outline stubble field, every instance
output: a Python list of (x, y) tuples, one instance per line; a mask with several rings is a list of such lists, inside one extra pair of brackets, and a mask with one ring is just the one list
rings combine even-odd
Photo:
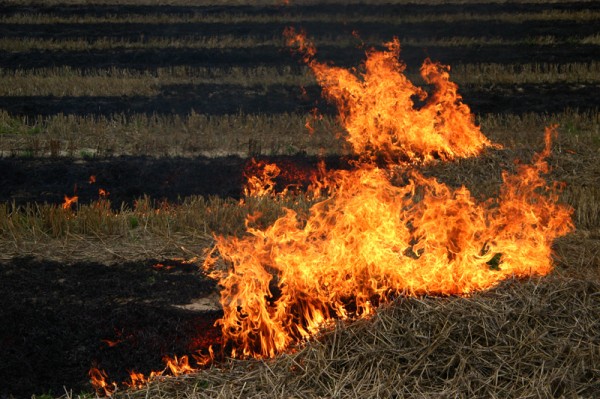
[[(504, 148), (487, 150), (479, 157), (419, 167), (426, 176), (434, 176), (452, 187), (466, 186), (479, 199), (497, 195), (503, 169), (513, 170), (515, 158), (527, 163), (543, 146), (544, 126), (559, 123), (548, 179), (566, 183), (560, 200), (574, 208), (575, 231), (554, 242), (554, 270), (549, 277), (507, 281), (494, 289), (467, 297), (399, 297), (368, 320), (337, 324), (315, 340), (273, 360), (220, 360), (212, 367), (183, 377), (155, 381), (134, 392), (121, 388), (114, 394), (135, 397), (595, 397), (600, 395), (600, 83), (600, 4), (593, 1), (450, 1), (330, 2), (292, 1), (288, 5), (271, 2), (195, 1), (108, 0), (91, 3), (77, 0), (35, 2), (12, 0), (0, 4), (0, 398), (93, 396), (88, 371), (92, 366), (106, 371), (111, 381), (126, 381), (131, 370), (146, 374), (164, 368), (163, 357), (189, 355), (219, 342), (219, 329), (212, 324), (221, 316), (217, 285), (198, 268), (215, 235), (244, 235), (244, 217), (260, 211), (266, 226), (290, 208), (305, 211), (314, 200), (300, 193), (283, 198), (243, 198), (244, 174), (252, 157), (275, 162), (290, 172), (278, 182), (282, 187), (315, 170), (321, 158), (330, 169), (350, 169), (352, 155), (336, 117), (336, 108), (321, 97), (321, 89), (300, 59), (286, 47), (282, 31), (289, 26), (304, 29), (317, 46), (317, 59), (359, 69), (367, 49), (399, 37), (408, 78), (427, 89), (417, 72), (426, 57), (451, 66), (450, 74), (484, 134)], [(314, 133), (309, 135), (305, 125), (315, 107), (324, 118), (312, 121)], [(64, 198), (77, 195), (78, 203), (63, 210)]]

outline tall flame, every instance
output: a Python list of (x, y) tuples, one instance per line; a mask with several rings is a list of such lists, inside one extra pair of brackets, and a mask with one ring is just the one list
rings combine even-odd
[[(307, 40), (304, 34), (289, 28), (284, 32), (289, 46), (297, 48), (314, 74), (318, 83), (322, 86), (324, 96), (337, 104), (340, 119), (348, 134), (347, 139), (357, 154), (372, 157), (385, 157), (387, 161), (408, 160), (431, 160), (437, 157), (446, 160), (477, 155), (484, 147), (492, 145), (474, 123), (474, 119), (468, 106), (463, 103), (456, 84), (450, 81), (449, 72), (450, 68), (426, 59), (420, 68), (421, 76), (427, 84), (433, 85), (435, 89), (431, 95), (412, 84), (404, 74), (405, 64), (399, 61), (400, 44), (397, 38), (386, 44), (387, 51), (368, 51), (363, 74), (318, 62), (314, 58), (316, 50), (313, 44)], [(415, 98), (426, 102), (420, 107), (415, 107)]]
[(437, 294), (442, 295), (463, 295), (492, 287), (511, 276), (545, 275), (551, 271), (551, 246), (554, 239), (569, 232), (573, 228), (570, 209), (557, 203), (559, 186), (548, 186), (541, 175), (548, 172), (547, 162), (555, 127), (546, 128), (546, 148), (535, 156), (531, 165), (520, 165), (514, 175), (505, 171), (499, 197), (482, 202), (475, 199), (466, 187), (454, 188), (407, 168), (404, 175), (406, 183), (398, 186), (390, 183), (392, 172), (370, 161), (383, 158), (387, 163), (444, 160), (476, 155), (491, 144), (474, 124), (468, 107), (462, 103), (445, 67), (426, 61), (421, 69), (423, 78), (437, 88), (422, 108), (415, 108), (411, 97), (417, 95), (424, 100), (427, 95), (402, 76), (403, 65), (397, 61), (399, 45), (396, 40), (388, 45), (388, 51), (368, 53), (364, 74), (360, 78), (351, 72), (314, 61), (315, 49), (300, 36), (288, 31), (289, 42), (297, 44), (327, 96), (338, 104), (341, 120), (348, 133), (348, 141), (363, 160), (354, 170), (330, 172), (327, 178), (331, 196), (311, 206), (309, 217), (303, 219), (291, 210), (266, 229), (247, 228), (248, 234), (242, 238), (216, 237), (216, 245), (204, 263), (222, 287), (221, 298), (224, 314), (218, 322), (233, 356), (270, 357), (317, 332), (322, 325), (333, 318), (363, 317), (370, 314), (377, 305), (399, 295)]

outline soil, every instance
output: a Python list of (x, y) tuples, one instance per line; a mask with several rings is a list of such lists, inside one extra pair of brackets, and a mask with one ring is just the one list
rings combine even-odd
[(65, 393), (64, 386), (76, 393), (90, 390), (87, 373), (92, 365), (104, 369), (113, 380), (122, 381), (127, 379), (127, 369), (148, 374), (151, 370), (163, 370), (162, 356), (191, 354), (211, 344), (218, 346), (220, 333), (212, 324), (222, 314), (217, 310), (191, 310), (182, 306), (215, 292), (215, 283), (200, 274), (196, 265), (162, 261), (162, 268), (153, 259), (142, 262), (107, 265), (91, 263), (66, 264), (22, 258), (0, 263), (0, 354), (1, 398), (12, 396), (20, 398), (30, 397), (32, 393), (60, 395)]
[[(106, 370), (112, 380), (125, 381), (128, 369), (146, 373), (163, 368), (162, 356), (189, 354), (218, 342), (219, 332), (213, 325), (220, 312), (199, 307), (200, 299), (213, 296), (216, 285), (201, 274), (196, 266), (172, 261), (159, 268), (156, 260), (112, 264), (86, 263), (64, 263), (28, 258), (16, 258), (0, 263), (0, 398), (10, 397), (23, 398), (42, 393), (63, 394), (63, 386), (75, 392), (91, 390), (86, 373), (92, 365)], [(80, 204), (96, 200), (99, 187), (108, 190), (113, 205), (130, 204), (140, 196), (173, 202), (190, 195), (240, 196), (247, 160), (238, 157), (188, 158), (115, 157), (104, 159), (77, 160), (62, 158), (0, 158), (0, 201), (21, 204), (36, 202), (62, 203), (64, 195), (78, 194)], [(157, 97), (0, 97), (0, 109), (16, 115), (143, 113), (187, 114), (192, 110), (203, 114), (307, 112), (317, 104), (322, 113), (334, 113), (333, 108), (320, 99), (320, 88), (307, 86), (308, 97), (298, 87), (282, 85), (259, 87), (209, 84), (165, 86)], [(272, 45), (256, 49), (183, 49), (64, 52), (54, 51), (0, 52), (0, 69), (70, 66), (80, 68), (124, 67), (145, 70), (178, 65), (227, 68), (259, 65), (299, 67), (298, 61), (286, 50)], [(543, 4), (443, 5), (431, 7), (417, 5), (381, 7), (362, 5), (335, 7), (212, 7), (16, 6), (0, 5), (0, 15), (31, 12), (61, 15), (169, 14), (176, 15), (261, 12), (304, 14), (324, 13), (356, 15), (382, 14), (491, 13), (519, 11), (600, 9), (600, 3), (563, 3)], [(465, 35), (511, 39), (547, 35), (559, 38), (594, 35), (600, 30), (600, 20), (586, 22), (534, 21), (523, 23), (484, 22), (380, 24), (305, 23), (300, 26), (311, 36), (358, 33), (385, 37), (448, 37)], [(109, 23), (105, 24), (0, 24), (0, 38), (86, 38), (195, 37), (222, 34), (279, 37), (287, 24), (237, 24), (183, 23), (162, 25)], [(599, 107), (598, 85), (530, 84), (459, 88), (466, 102), (475, 113), (559, 112), (567, 108), (590, 109)], [(565, 63), (598, 61), (597, 46), (576, 45), (518, 46), (426, 47), (402, 47), (401, 58), (412, 68), (417, 68), (426, 56), (449, 65), (464, 62), (533, 63)], [(364, 48), (319, 47), (318, 59), (330, 60), (339, 65), (357, 66), (364, 58)], [(269, 159), (305, 170), (314, 170), (318, 159), (298, 156)], [(346, 168), (349, 162), (342, 159), (326, 159), (329, 168)], [(96, 175), (96, 185), (89, 185), (89, 176)]]
[(503, 12), (521, 12), (519, 13), (561, 10), (567, 11), (590, 10), (600, 9), (600, 4), (596, 3), (566, 2), (531, 4), (526, 3), (516, 4), (506, 4), (502, 3), (490, 4), (438, 4), (434, 5), (398, 4), (390, 4), (385, 6), (365, 4), (336, 4), (304, 5), (292, 4), (285, 6), (249, 6), (245, 5), (231, 6), (191, 6), (163, 5), (159, 8), (151, 5), (100, 5), (96, 4), (70, 5), (46, 5), (42, 3), (38, 6), (24, 5), (0, 5), (0, 12), (4, 15), (10, 16), (22, 13), (51, 14), (65, 16), (86, 16), (105, 17), (117, 14), (132, 14), (145, 15), (155, 13), (180, 16), (199, 15), (210, 16), (224, 13), (233, 14), (258, 15), (280, 15), (283, 11), (294, 15), (313, 14), (317, 12), (321, 14), (355, 14), (366, 15), (386, 13), (386, 15), (429, 15), (433, 12), (446, 14), (461, 13), (472, 13), (492, 15)]
[[(170, 158), (128, 157), (127, 156), (103, 159), (77, 160), (66, 158), (40, 158), (36, 159), (18, 158), (0, 158), (0, 202), (8, 202), (20, 205), (32, 202), (56, 204), (61, 204), (64, 200), (64, 195), (78, 195), (80, 205), (98, 200), (98, 188), (109, 190), (111, 203), (118, 209), (122, 203), (132, 207), (134, 200), (146, 195), (155, 200), (176, 203), (183, 198), (194, 195), (226, 197), (240, 199), (244, 181), (244, 170), (251, 164), (250, 160), (233, 156), (217, 158)], [(278, 182), (280, 188), (296, 182), (297, 176), (308, 176), (305, 180), (299, 183), (307, 184), (311, 171), (315, 171), (320, 160), (316, 157), (298, 156), (259, 157), (255, 159), (276, 163), (287, 171)], [(348, 161), (337, 157), (322, 158), (328, 167), (334, 169), (348, 168)], [(88, 183), (92, 174), (97, 179), (94, 184)], [(294, 169), (299, 173), (291, 173)]]
[[(161, 67), (189, 66), (194, 67), (228, 68), (233, 66), (254, 67), (264, 66), (277, 67), (296, 66), (297, 62), (290, 54), (289, 50), (275, 46), (262, 46), (253, 48), (198, 49), (188, 48), (99, 50), (65, 51), (45, 51), (35, 50), (24, 52), (12, 52), (0, 51), (0, 64), (5, 69), (46, 68), (67, 66), (75, 68), (125, 68), (137, 70), (152, 70)], [(426, 57), (444, 64), (452, 65), (462, 63), (534, 63), (591, 62), (597, 58), (594, 53), (598, 47), (593, 45), (575, 44), (561, 44), (540, 46), (523, 44), (518, 46), (504, 45), (494, 45), (463, 47), (443, 47), (435, 46), (419, 47), (406, 45), (402, 47), (401, 58), (409, 67), (418, 68)], [(336, 65), (348, 67), (358, 65), (364, 57), (364, 49), (353, 47), (318, 46), (318, 59), (330, 61)], [(280, 36), (286, 26), (282, 25), (280, 30), (273, 31), (272, 36)], [(393, 34), (382, 36), (391, 39)], [(596, 31), (600, 30), (600, 26), (595, 26)], [(92, 29), (88, 24), (85, 29)]]
[[(164, 114), (186, 116), (193, 111), (200, 114), (220, 115), (242, 113), (254, 114), (307, 113), (317, 106), (322, 115), (331, 115), (337, 112), (333, 106), (321, 98), (319, 86), (305, 86), (306, 94), (297, 86), (274, 85), (265, 87), (261, 86), (220, 85), (206, 84), (204, 85), (175, 85), (163, 86), (160, 94), (154, 97), (136, 96), (107, 97), (97, 96), (58, 97), (52, 96), (14, 96), (0, 97), (0, 108), (17, 115), (34, 117), (38, 115), (48, 116), (57, 114), (94, 115), (109, 116), (115, 114)], [(474, 113), (479, 114), (508, 112), (516, 115), (534, 112), (558, 113), (567, 108), (578, 109), (582, 111), (598, 108), (599, 104), (597, 94), (600, 90), (599, 84), (520, 84), (518, 85), (495, 85), (488, 87), (477, 87), (461, 86), (460, 91), (464, 101)]]

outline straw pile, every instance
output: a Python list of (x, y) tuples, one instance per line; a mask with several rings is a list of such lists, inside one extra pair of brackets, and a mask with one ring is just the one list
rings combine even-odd
[(398, 298), (395, 302), (380, 309), (373, 318), (346, 325), (342, 323), (296, 351), (268, 361), (249, 361), (231, 360), (225, 365), (178, 379), (167, 379), (139, 391), (123, 392), (116, 396), (167, 398), (380, 398), (402, 397), (423, 398), (489, 397), (493, 398), (600, 397), (600, 283), (554, 276), (549, 278), (505, 282), (497, 288), (468, 297), (444, 297)]

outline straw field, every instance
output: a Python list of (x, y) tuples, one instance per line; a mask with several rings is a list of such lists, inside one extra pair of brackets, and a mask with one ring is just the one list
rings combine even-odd
[[(600, 128), (600, 5), (593, 1), (350, 1), (244, 1), (64, 0), (43, 1), (11, 0), (0, 3), (0, 294), (0, 398), (94, 397), (87, 373), (91, 366), (106, 370), (111, 380), (125, 381), (131, 369), (145, 374), (164, 368), (162, 356), (189, 355), (217, 330), (211, 325), (221, 314), (214, 296), (218, 289), (198, 268), (215, 235), (245, 235), (245, 217), (260, 212), (265, 227), (290, 208), (302, 214), (317, 200), (299, 190), (283, 197), (243, 198), (244, 174), (252, 157), (275, 162), (301, 174), (314, 169), (321, 158), (330, 169), (346, 168), (351, 155), (333, 105), (326, 101), (310, 71), (286, 46), (281, 32), (288, 26), (304, 29), (317, 46), (317, 60), (359, 69), (368, 48), (399, 37), (408, 78), (428, 90), (417, 70), (427, 56), (450, 66), (450, 74), (484, 134), (503, 148), (487, 150), (480, 157), (418, 167), (422, 172), (454, 187), (464, 185), (479, 199), (497, 196), (503, 170), (514, 170), (516, 159), (526, 164), (543, 146), (544, 126), (559, 124), (548, 180), (566, 183), (560, 200), (573, 207), (574, 232), (554, 243), (554, 270), (549, 277), (506, 281), (496, 288), (467, 297), (399, 297), (379, 309), (371, 319), (334, 323), (310, 340), (271, 360), (224, 359), (194, 374), (158, 379), (138, 390), (119, 389), (114, 396), (138, 398), (384, 398), (491, 397), (495, 398), (600, 397)], [(78, 196), (78, 202), (63, 210), (64, 197)], [(307, 120), (315, 131), (308, 135)]]

